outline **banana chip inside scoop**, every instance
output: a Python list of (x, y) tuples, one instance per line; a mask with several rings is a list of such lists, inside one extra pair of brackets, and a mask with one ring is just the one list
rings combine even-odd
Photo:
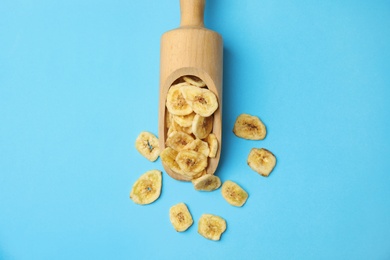
[(223, 232), (225, 232), (226, 228), (226, 221), (221, 217), (215, 215), (209, 214), (203, 214), (200, 218), (198, 222), (198, 233), (204, 237), (208, 239), (216, 241), (219, 240)]
[(191, 107), (195, 113), (201, 115), (199, 116), (208, 117), (216, 111), (218, 107), (218, 102), (216, 96), (212, 91), (193, 86), (184, 86), (180, 88), (182, 95), (186, 101)]
[(146, 205), (144, 204), (149, 204), (153, 202), (159, 198), (161, 192), (162, 182), (162, 176), (161, 171), (157, 170), (151, 170), (141, 175), (138, 180), (134, 184), (130, 194), (130, 198), (137, 204)]
[(247, 114), (242, 114), (238, 116), (234, 125), (233, 131), (236, 136), (246, 139), (253, 140), (261, 140), (265, 138), (266, 134), (266, 128), (262, 121), (256, 116), (254, 116)]

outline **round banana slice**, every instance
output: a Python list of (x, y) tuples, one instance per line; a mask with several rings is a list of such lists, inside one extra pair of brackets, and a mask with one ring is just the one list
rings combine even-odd
[(205, 81), (204, 83), (201, 79), (197, 78), (199, 77), (191, 76), (184, 76), (183, 78), (185, 82), (186, 82), (194, 86), (199, 87), (206, 87)]
[(179, 174), (182, 174), (182, 172), (179, 166), (175, 160), (178, 153), (178, 152), (170, 147), (167, 147), (162, 151), (160, 155), (162, 163), (164, 166)]
[(173, 119), (176, 123), (182, 127), (191, 127), (195, 115), (196, 115), (194, 112), (188, 115), (180, 116), (176, 116), (178, 115), (173, 116)]
[(228, 180), (223, 183), (221, 191), (222, 193), (223, 198), (230, 204), (234, 206), (240, 207), (244, 205), (248, 197), (248, 193), (237, 184), (234, 182)]
[(207, 157), (209, 156), (210, 150), (208, 146), (207, 142), (205, 142), (199, 139), (195, 139), (195, 140), (187, 144), (183, 149), (184, 150), (189, 150), (201, 153)]
[(268, 177), (274, 168), (276, 164), (276, 158), (273, 154), (273, 153), (266, 149), (262, 148), (253, 148), (250, 152), (248, 156), (247, 162), (251, 169), (263, 176)]
[(153, 161), (157, 160), (158, 157), (160, 153), (158, 138), (151, 133), (145, 131), (140, 133), (136, 140), (135, 145), (135, 146), (139, 153), (149, 160), (149, 161)]
[(219, 177), (214, 175), (208, 174), (206, 174), (196, 179), (192, 180), (193, 185), (195, 189), (195, 190), (204, 191), (212, 191), (217, 189), (221, 186), (221, 182)]
[(169, 213), (169, 217), (172, 224), (175, 230), (179, 232), (182, 232), (186, 230), (193, 224), (193, 220), (192, 216), (187, 207), (186, 204), (182, 203), (178, 203), (170, 208)]
[(208, 117), (216, 111), (218, 107), (218, 102), (215, 94), (209, 90), (200, 88), (193, 86), (184, 86), (180, 88), (182, 95), (189, 105), (190, 105), (194, 112), (204, 117)]
[(213, 125), (213, 116), (205, 117), (201, 116), (197, 114), (198, 115), (195, 115), (192, 125), (192, 132), (197, 138), (202, 139), (206, 138), (210, 133), (212, 131)]
[(187, 144), (191, 143), (194, 139), (193, 137), (186, 133), (177, 131), (173, 131), (168, 137), (166, 141), (166, 145), (172, 148), (177, 151), (181, 151)]
[(189, 134), (189, 135), (193, 133), (192, 130), (192, 126), (186, 127), (180, 126), (174, 119), (172, 122), (172, 128), (177, 131), (183, 132)]
[(167, 95), (166, 106), (169, 112), (174, 115), (187, 115), (193, 112), (193, 110), (191, 107), (184, 98), (180, 90), (181, 88), (186, 86), (180, 85), (173, 85), (175, 86), (171, 86), (169, 90)]
[(207, 167), (207, 157), (200, 153), (193, 151), (185, 150), (181, 150), (178, 154), (176, 158), (176, 161), (185, 175), (192, 177), (201, 172)]
[(242, 114), (238, 116), (234, 125), (233, 131), (236, 136), (246, 139), (253, 140), (261, 140), (265, 138), (266, 134), (266, 128), (262, 121), (256, 116), (252, 116), (248, 114)]
[(208, 156), (211, 158), (215, 158), (218, 151), (219, 145), (218, 140), (215, 134), (211, 133), (203, 140), (206, 141), (208, 143), (209, 149), (210, 151)]
[(130, 194), (130, 198), (137, 204), (146, 205), (144, 204), (149, 204), (153, 202), (159, 198), (161, 192), (162, 182), (162, 176), (161, 171), (157, 170), (151, 170), (141, 175), (138, 179), (133, 186)]
[(224, 233), (227, 227), (226, 222), (222, 217), (210, 214), (203, 214), (200, 218), (198, 222), (198, 233), (204, 237), (208, 239), (213, 240), (215, 241), (220, 240), (222, 233)]

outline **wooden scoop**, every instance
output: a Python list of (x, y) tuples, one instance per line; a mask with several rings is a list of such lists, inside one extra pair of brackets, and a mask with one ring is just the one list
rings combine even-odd
[[(214, 174), (217, 168), (220, 159), (222, 135), (222, 83), (223, 49), (223, 41), (221, 35), (211, 30), (204, 28), (204, 23), (203, 18), (204, 14), (205, 0), (180, 0), (181, 18), (180, 27), (162, 34), (161, 43), (160, 72), (160, 92), (159, 115), (159, 143), (161, 151), (166, 148), (165, 143), (167, 138), (166, 115), (166, 100), (168, 91), (171, 85), (181, 77), (188, 75), (196, 76), (204, 81), (209, 89), (217, 96), (219, 107), (214, 113), (213, 132), (218, 140), (219, 146), (217, 154), (215, 158), (208, 158), (208, 165), (206, 169), (208, 174)], [(191, 179), (175, 172), (164, 166), (167, 173), (175, 179), (185, 181), (190, 181)]]

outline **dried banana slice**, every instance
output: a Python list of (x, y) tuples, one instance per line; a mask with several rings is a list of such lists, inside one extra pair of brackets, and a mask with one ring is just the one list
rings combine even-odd
[(221, 234), (225, 232), (226, 228), (226, 221), (221, 217), (215, 215), (209, 214), (203, 214), (200, 218), (198, 222), (198, 233), (204, 237), (208, 239), (213, 240), (215, 241), (220, 240)]
[(166, 106), (169, 112), (174, 115), (187, 115), (193, 112), (193, 110), (191, 107), (184, 98), (181, 92), (181, 88), (186, 86), (180, 85), (173, 85), (175, 86), (171, 86), (169, 90), (167, 95)]
[(211, 158), (215, 158), (218, 151), (219, 145), (216, 135), (212, 133), (211, 133), (203, 140), (206, 141), (208, 143), (209, 149), (210, 151), (208, 156)]
[(142, 155), (150, 161), (156, 161), (160, 153), (158, 138), (151, 133), (145, 131), (140, 133), (136, 140), (135, 145), (135, 146), (138, 151)]
[(162, 163), (164, 166), (179, 174), (182, 174), (182, 172), (179, 166), (175, 160), (178, 153), (178, 152), (170, 147), (167, 147), (162, 151), (160, 155)]
[(185, 175), (189, 177), (193, 177), (197, 174), (203, 171), (207, 166), (207, 157), (200, 153), (193, 151), (185, 150), (181, 150), (178, 154), (176, 158), (176, 161)]
[(192, 130), (192, 126), (188, 127), (184, 127), (179, 125), (174, 119), (172, 122), (172, 128), (177, 131), (183, 132), (188, 134), (192, 134), (193, 133)]
[(192, 76), (184, 76), (183, 78), (185, 82), (186, 82), (194, 86), (199, 87), (204, 87), (206, 86), (205, 82), (204, 82), (200, 79), (198, 77)]
[(179, 232), (182, 232), (186, 230), (193, 224), (193, 220), (192, 216), (187, 207), (186, 204), (182, 203), (178, 203), (170, 208), (169, 213), (170, 220), (175, 230)]
[(262, 121), (256, 116), (252, 116), (248, 114), (242, 114), (238, 116), (234, 125), (233, 131), (236, 136), (246, 139), (253, 140), (261, 140), (265, 138), (266, 134), (266, 128)]
[(190, 105), (194, 112), (204, 117), (208, 117), (214, 113), (218, 107), (218, 102), (215, 94), (209, 90), (200, 88), (193, 86), (184, 86), (180, 88), (182, 95), (189, 105)]
[(228, 203), (234, 206), (240, 207), (244, 205), (248, 197), (248, 193), (237, 184), (234, 182), (228, 180), (223, 183), (221, 191), (224, 198)]
[(192, 125), (192, 132), (197, 138), (202, 139), (206, 138), (210, 133), (212, 131), (213, 125), (213, 116), (205, 117), (201, 116), (197, 114), (198, 115), (195, 115)]
[(192, 113), (188, 115), (180, 116), (176, 116), (178, 115), (173, 116), (173, 120), (179, 125), (182, 127), (191, 127), (192, 125), (193, 120), (196, 113), (192, 112), (194, 113)]
[(130, 194), (130, 198), (137, 204), (146, 205), (144, 204), (149, 204), (153, 202), (159, 198), (161, 192), (162, 182), (162, 176), (161, 171), (157, 170), (151, 170), (141, 175), (138, 179), (133, 186)]
[(201, 153), (207, 157), (209, 156), (210, 150), (208, 146), (207, 142), (205, 142), (199, 139), (195, 139), (195, 140), (187, 144), (183, 149), (184, 150), (189, 150)]
[(191, 143), (194, 139), (193, 137), (186, 133), (177, 131), (173, 131), (168, 137), (166, 141), (166, 145), (172, 148), (177, 151), (181, 151), (187, 144)]
[(206, 174), (196, 179), (192, 180), (193, 185), (195, 189), (195, 190), (206, 191), (212, 191), (217, 189), (221, 186), (221, 182), (219, 177), (214, 175), (208, 174)]
[(276, 164), (276, 159), (272, 152), (266, 149), (262, 148), (258, 149), (259, 148), (253, 148), (250, 152), (248, 156), (247, 162), (251, 169), (257, 172), (263, 176), (268, 177), (274, 168)]
[(166, 109), (166, 118), (165, 116), (166, 123), (166, 127), (169, 128), (171, 127), (173, 119), (173, 115)]

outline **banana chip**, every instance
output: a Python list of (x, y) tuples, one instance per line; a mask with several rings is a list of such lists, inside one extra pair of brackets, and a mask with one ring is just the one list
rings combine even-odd
[(191, 107), (193, 111), (201, 116), (206, 117), (210, 116), (217, 110), (218, 106), (218, 102), (215, 94), (209, 90), (200, 88), (193, 86), (182, 86), (180, 89), (182, 95), (186, 101)]
[(158, 157), (160, 153), (158, 138), (151, 133), (149, 132), (141, 132), (137, 138), (135, 144), (135, 146), (139, 153), (149, 160), (153, 162), (153, 161), (157, 160)]
[(250, 152), (248, 156), (247, 162), (251, 169), (263, 176), (268, 177), (274, 168), (276, 164), (276, 159), (272, 152), (266, 149), (262, 148), (258, 149), (259, 148), (253, 148)]
[(205, 117), (203, 117), (197, 114), (198, 115), (195, 115), (192, 125), (192, 132), (197, 138), (202, 139), (206, 138), (211, 132), (213, 127), (213, 116)]
[(138, 180), (134, 184), (130, 194), (130, 198), (137, 204), (143, 205), (152, 203), (159, 198), (161, 192), (162, 182), (162, 176), (161, 171), (155, 170), (151, 170), (141, 175)]
[(191, 143), (194, 139), (193, 137), (186, 133), (177, 131), (173, 131), (168, 137), (166, 141), (166, 145), (172, 148), (177, 151), (181, 151), (187, 144)]
[(195, 189), (195, 190), (204, 191), (212, 191), (218, 189), (221, 185), (221, 183), (220, 178), (214, 175), (208, 174), (206, 174), (196, 179), (192, 180), (193, 185)]
[(178, 154), (176, 158), (176, 161), (185, 175), (192, 177), (201, 172), (207, 167), (207, 157), (200, 153), (193, 151), (185, 150), (181, 150)]
[(173, 119), (179, 126), (184, 127), (191, 127), (192, 125), (193, 120), (196, 113), (192, 112), (194, 113), (192, 113), (188, 115), (180, 116), (176, 116), (178, 115), (173, 116)]
[(169, 112), (174, 115), (187, 115), (191, 113), (192, 113), (193, 109), (191, 107), (184, 98), (182, 94), (181, 93), (181, 88), (187, 86), (179, 85), (173, 85), (175, 86), (171, 86), (169, 90), (167, 95), (166, 106)]
[(237, 184), (234, 182), (228, 180), (223, 183), (221, 191), (222, 193), (223, 198), (230, 204), (237, 207), (240, 207), (244, 205), (248, 197), (248, 193)]
[(199, 139), (195, 139), (195, 140), (187, 144), (183, 149), (184, 150), (189, 150), (201, 153), (207, 157), (209, 156), (210, 150), (208, 146), (208, 143), (203, 141)]
[(198, 233), (204, 237), (208, 239), (213, 240), (215, 241), (220, 240), (221, 234), (225, 232), (226, 228), (226, 221), (222, 218), (218, 216), (210, 214), (203, 214), (200, 218), (198, 222)]
[(206, 86), (205, 82), (204, 82), (200, 79), (198, 77), (192, 76), (184, 76), (183, 78), (185, 82), (186, 82), (194, 86), (199, 87), (204, 87)]
[(242, 114), (238, 116), (234, 125), (233, 131), (236, 136), (246, 139), (253, 140), (261, 140), (265, 138), (266, 134), (266, 128), (262, 121), (256, 116), (252, 116), (248, 114)]
[(167, 147), (162, 151), (160, 155), (161, 159), (163, 165), (168, 168), (175, 172), (175, 173), (182, 174), (182, 172), (179, 166), (175, 160), (178, 153), (178, 152), (170, 147)]
[(215, 158), (218, 151), (219, 145), (217, 138), (214, 133), (211, 133), (203, 140), (207, 142), (209, 147), (209, 151), (210, 151), (208, 156), (211, 158)]
[(186, 230), (193, 224), (193, 220), (192, 216), (187, 207), (186, 204), (182, 203), (178, 203), (170, 208), (169, 213), (170, 221), (172, 224), (175, 230), (179, 232), (182, 232)]

